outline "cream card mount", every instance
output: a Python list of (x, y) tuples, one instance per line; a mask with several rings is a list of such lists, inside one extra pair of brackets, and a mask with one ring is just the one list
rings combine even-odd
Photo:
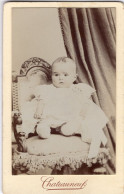
[[(123, 22), (124, 17), (123, 8), (123, 3), (106, 2), (16, 2), (11, 3), (9, 2), (4, 4), (3, 31), (3, 193), (33, 193), (54, 192), (97, 193), (102, 193), (107, 192), (116, 194), (123, 193), (123, 115), (124, 111), (123, 104), (123, 97), (124, 91), (123, 86), (124, 78), (123, 59), (124, 43), (123, 35), (124, 31)], [(33, 120), (28, 117), (33, 113), (34, 101), (29, 100), (28, 105), (23, 106), (25, 97), (38, 86), (35, 84), (47, 85), (51, 85), (51, 66), (57, 58), (63, 58), (71, 58), (76, 64), (77, 74), (75, 86), (82, 82), (96, 90), (91, 96), (90, 100), (103, 111), (109, 120), (102, 131), (103, 136), (98, 131), (95, 142), (99, 139), (107, 138), (107, 144), (104, 146), (102, 141), (97, 157), (87, 158), (90, 142), (86, 138), (86, 143), (81, 141), (81, 135), (78, 133), (75, 135), (60, 134), (60, 127), (51, 127), (50, 138), (42, 138), (37, 135), (38, 131), (36, 126), (33, 128)], [(96, 125), (91, 121), (97, 121), (97, 126), (101, 126), (100, 115), (98, 121), (95, 117), (96, 113), (89, 115), (84, 111), (83, 116), (88, 118), (89, 123), (88, 127), (93, 129), (95, 135)], [(25, 136), (23, 122), (29, 119), (28, 136)], [(85, 133), (91, 137), (92, 132), (89, 128), (89, 134)], [(58, 105), (56, 103), (54, 111), (56, 110)], [(96, 150), (94, 147), (93, 152), (94, 155)], [(87, 88), (84, 93), (87, 93)]]

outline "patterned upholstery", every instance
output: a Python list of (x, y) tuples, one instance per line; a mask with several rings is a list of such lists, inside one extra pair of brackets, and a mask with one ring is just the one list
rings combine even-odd
[(35, 67), (40, 67), (43, 72), (44, 72), (47, 77), (48, 81), (52, 80), (51, 79), (51, 68), (50, 64), (43, 60), (43, 59), (37, 57), (33, 57), (29, 59), (24, 62), (21, 67), (20, 71), (20, 75), (16, 75), (15, 71), (14, 73), (13, 71), (12, 78), (12, 84), (13, 82), (12, 87), (12, 110), (15, 111), (19, 111), (19, 107), (18, 102), (19, 98), (18, 93), (19, 95), (18, 88), (18, 83), (19, 79), (25, 77), (30, 69), (34, 68)]
[(26, 75), (29, 70), (34, 67), (42, 67), (42, 71), (46, 74), (49, 80), (51, 79), (51, 67), (47, 62), (42, 59), (37, 57), (32, 57), (34, 58), (31, 58), (23, 63), (20, 70), (20, 75)]

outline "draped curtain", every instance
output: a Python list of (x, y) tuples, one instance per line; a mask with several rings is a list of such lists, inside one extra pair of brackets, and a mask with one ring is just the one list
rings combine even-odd
[(116, 39), (116, 35), (115, 18), (113, 14), (115, 10), (111, 8), (59, 8), (59, 15), (61, 28), (62, 30), (63, 38), (67, 54), (67, 56), (71, 58), (76, 62), (77, 68), (78, 78), (78, 82), (82, 82), (87, 83), (96, 89), (96, 94), (94, 94), (93, 99), (94, 102), (99, 105), (106, 114), (109, 119), (109, 123), (106, 126), (104, 130), (108, 140), (107, 147), (109, 147), (112, 159), (106, 166), (107, 170), (108, 170), (109, 174), (113, 174), (115, 171), (115, 112), (116, 90), (116, 47), (115, 43)]

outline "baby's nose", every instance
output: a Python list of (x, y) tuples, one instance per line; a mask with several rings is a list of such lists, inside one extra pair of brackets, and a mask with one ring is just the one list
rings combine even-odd
[(62, 74), (60, 77), (59, 75), (59, 80), (63, 80), (64, 76)]

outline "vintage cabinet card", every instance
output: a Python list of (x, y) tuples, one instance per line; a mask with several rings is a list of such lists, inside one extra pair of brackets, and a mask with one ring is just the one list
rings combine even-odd
[(124, 179), (123, 167), (124, 149), (123, 145), (124, 131), (124, 70), (123, 66), (124, 60), (124, 5), (120, 2), (23, 2), (9, 2), (4, 4), (3, 27), (3, 193), (10, 194), (33, 193), (74, 193), (95, 194), (99, 193), (120, 194), (124, 193), (123, 186)]

